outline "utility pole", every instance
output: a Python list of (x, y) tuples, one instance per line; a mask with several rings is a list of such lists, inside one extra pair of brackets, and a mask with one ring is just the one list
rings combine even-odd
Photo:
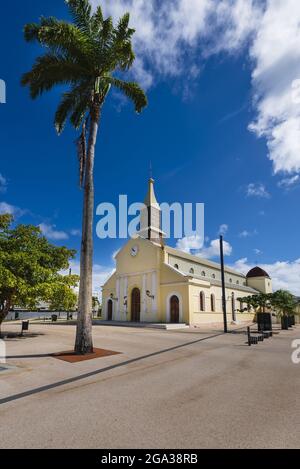
[(226, 299), (225, 275), (224, 256), (223, 241), (223, 237), (221, 234), (220, 239), (220, 250), (221, 270), (222, 290), (222, 307), (223, 311), (224, 329), (224, 333), (228, 333), (227, 322)]

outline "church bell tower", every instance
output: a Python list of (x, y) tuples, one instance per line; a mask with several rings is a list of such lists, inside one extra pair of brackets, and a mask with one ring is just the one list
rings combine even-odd
[(163, 233), (161, 229), (161, 210), (156, 198), (154, 188), (154, 179), (150, 177), (148, 185), (148, 192), (146, 198), (144, 202), (145, 207), (141, 210), (141, 218), (140, 235), (141, 237), (160, 244), (163, 244)]

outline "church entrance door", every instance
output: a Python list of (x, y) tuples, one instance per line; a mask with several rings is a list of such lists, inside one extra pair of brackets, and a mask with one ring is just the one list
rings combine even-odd
[(113, 304), (112, 300), (109, 300), (108, 303), (107, 315), (107, 319), (108, 321), (112, 321), (113, 319)]
[(140, 291), (138, 288), (134, 288), (132, 292), (131, 299), (131, 321), (134, 322), (140, 322), (141, 304), (141, 296)]
[(170, 302), (170, 322), (173, 323), (179, 323), (180, 316), (179, 313), (179, 301), (178, 297), (174, 295), (174, 296), (171, 297)]

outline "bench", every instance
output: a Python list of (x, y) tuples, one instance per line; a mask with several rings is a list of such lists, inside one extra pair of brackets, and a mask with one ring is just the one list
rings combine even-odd
[(258, 344), (258, 342), (263, 342), (265, 338), (269, 338), (270, 337), (269, 332), (267, 333), (264, 332), (266, 331), (261, 331), (255, 332), (257, 331), (251, 331), (251, 327), (247, 327), (248, 343), (249, 346)]

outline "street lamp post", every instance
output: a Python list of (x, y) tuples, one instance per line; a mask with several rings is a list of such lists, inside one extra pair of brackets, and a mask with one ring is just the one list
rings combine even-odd
[(222, 307), (223, 311), (224, 329), (224, 333), (228, 333), (227, 321), (226, 300), (225, 276), (224, 256), (223, 241), (223, 237), (221, 234), (220, 239), (220, 251), (221, 269), (222, 289)]

